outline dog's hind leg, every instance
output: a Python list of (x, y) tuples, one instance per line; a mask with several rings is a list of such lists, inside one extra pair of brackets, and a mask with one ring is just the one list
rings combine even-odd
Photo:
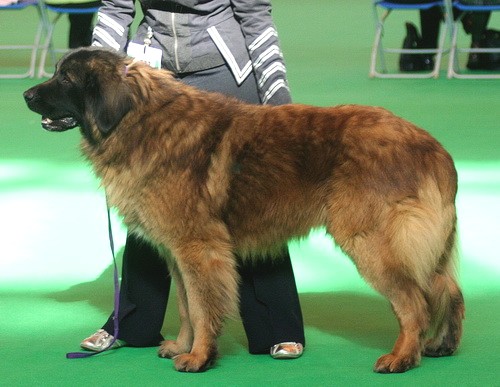
[(424, 292), (415, 284), (410, 280), (397, 288), (386, 289), (386, 294), (391, 303), (394, 312), (397, 317), (399, 323), (400, 329), (399, 335), (391, 352), (380, 357), (375, 364), (374, 371), (381, 373), (401, 373), (417, 366), (420, 362), (423, 340), (429, 325), (429, 314), (426, 299), (425, 301)]
[[(354, 211), (335, 211), (336, 224), (332, 221), (330, 229), (337, 242), (354, 261), (361, 275), (389, 300), (399, 323), (400, 329), (399, 335), (391, 352), (380, 357), (374, 367), (374, 371), (382, 373), (397, 373), (404, 372), (418, 365), (420, 361), (426, 335), (429, 329), (431, 320), (428, 296), (435, 270), (438, 266), (440, 257), (445, 248), (447, 231), (450, 229), (452, 209), (448, 211), (440, 211), (423, 199), (411, 197), (392, 203), (388, 203), (381, 199), (369, 204), (379, 212), (352, 213)], [(363, 224), (359, 219), (368, 219), (364, 223), (364, 229), (359, 229), (358, 224)], [(340, 221), (343, 227), (337, 227)]]
[(238, 295), (238, 277), (235, 260), (227, 233), (221, 232), (223, 226), (215, 227), (206, 226), (206, 230), (210, 230), (203, 238), (186, 240), (173, 250), (177, 266), (184, 285), (187, 304), (187, 315), (193, 331), (193, 341), (190, 353), (177, 354), (174, 359), (175, 368), (180, 371), (191, 372), (197, 372), (204, 371), (215, 362), (217, 355), (217, 345), (216, 340), (222, 329), (224, 318), (233, 313), (237, 313)]
[(336, 240), (346, 253), (351, 256), (362, 276), (378, 291), (388, 299), (398, 320), (400, 329), (399, 335), (391, 352), (378, 358), (373, 370), (380, 373), (399, 373), (404, 372), (418, 365), (420, 361), (424, 338), (429, 326), (430, 317), (424, 290), (407, 270), (382, 232), (372, 232), (367, 234), (359, 235), (345, 240), (341, 238)]
[(158, 353), (160, 357), (171, 358), (181, 354), (190, 352), (192, 347), (193, 339), (193, 330), (190, 323), (186, 292), (182, 278), (176, 265), (171, 265), (170, 270), (171, 274), (176, 285), (178, 308), (180, 321), (180, 329), (176, 340), (166, 340), (161, 343)]
[(432, 336), (426, 343), (423, 355), (432, 357), (447, 356), (453, 354), (459, 346), (462, 333), (462, 322), (465, 313), (464, 300), (460, 289), (455, 278), (455, 270), (453, 258), (455, 247), (455, 229), (453, 229), (448, 242), (446, 250), (441, 259), (441, 264), (436, 272), (432, 282), (428, 297), (429, 303), (431, 310), (431, 324)]
[(399, 335), (391, 352), (380, 357), (375, 364), (374, 371), (381, 373), (401, 373), (417, 366), (420, 362), (424, 338), (429, 326), (430, 317), (424, 289), (420, 286), (398, 257), (396, 252), (391, 248), (385, 237), (378, 235), (366, 235), (356, 242), (356, 253), (351, 254), (360, 272), (366, 279), (377, 290), (388, 299), (398, 320), (400, 329)]

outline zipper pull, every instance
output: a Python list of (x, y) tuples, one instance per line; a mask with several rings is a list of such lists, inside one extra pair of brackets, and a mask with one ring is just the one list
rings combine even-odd
[(146, 48), (150, 46), (152, 42), (151, 40), (153, 36), (153, 31), (151, 27), (149, 25), (148, 27), (147, 34), (145, 39), (144, 40), (144, 53), (146, 53)]

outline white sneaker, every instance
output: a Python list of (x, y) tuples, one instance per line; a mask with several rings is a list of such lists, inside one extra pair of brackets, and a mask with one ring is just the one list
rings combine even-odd
[(275, 345), (271, 347), (270, 352), (271, 357), (275, 359), (293, 359), (297, 358), (301, 356), (303, 352), (303, 346), (301, 343), (291, 342), (283, 342)]
[(109, 347), (114, 338), (113, 336), (103, 329), (100, 329), (92, 335), (84, 339), (79, 345), (84, 349), (96, 352), (100, 352), (106, 349), (115, 349), (121, 347), (126, 346), (126, 343), (122, 340), (117, 340)]

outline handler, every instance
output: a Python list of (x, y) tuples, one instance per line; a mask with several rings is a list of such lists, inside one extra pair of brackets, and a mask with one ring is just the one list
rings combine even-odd
[[(266, 0), (140, 0), (143, 18), (133, 39), (129, 42), (130, 27), (136, 14), (135, 0), (103, 0), (93, 35), (93, 45), (128, 51), (129, 55), (145, 61), (154, 67), (161, 67), (171, 71), (185, 83), (205, 90), (220, 92), (250, 103), (282, 104), (291, 102), (285, 67), (275, 27), (272, 20), (270, 2)], [(288, 249), (284, 248), (281, 257), (254, 265), (241, 263), (238, 271), (241, 277), (240, 294), (240, 311), (249, 346), (249, 352), (253, 354), (270, 353), (273, 358), (295, 358), (301, 356), (305, 342), (302, 315)], [(119, 315), (119, 337), (114, 346), (157, 346), (162, 339), (160, 331), (163, 323), (170, 287), (170, 277), (166, 265), (153, 248), (130, 233), (124, 250)], [(93, 351), (103, 350), (114, 338), (112, 313), (105, 325), (93, 335), (82, 341), (81, 347)]]

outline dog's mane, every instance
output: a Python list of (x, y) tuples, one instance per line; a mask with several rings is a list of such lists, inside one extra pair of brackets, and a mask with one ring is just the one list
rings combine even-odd
[[(82, 144), (84, 152), (93, 160), (100, 160), (97, 164), (98, 174), (102, 175), (104, 166), (122, 164), (141, 163), (143, 171), (155, 169), (155, 164), (167, 159), (174, 163), (200, 164), (199, 173), (205, 176), (210, 160), (204, 156), (210, 152), (200, 152), (193, 148), (198, 143), (200, 138), (204, 138), (203, 144), (207, 147), (213, 147), (224, 134), (232, 119), (238, 115), (236, 111), (255, 108), (223, 95), (200, 90), (179, 81), (170, 71), (155, 69), (144, 63), (126, 58), (116, 65), (117, 76), (111, 85), (106, 80), (106, 85), (112, 89), (123, 88), (131, 100), (131, 108), (120, 121), (114, 134), (100, 134), (97, 129), (93, 129), (92, 137), (99, 140), (93, 143), (87, 141)], [(157, 155), (153, 158), (144, 156), (148, 154)], [(161, 155), (162, 161), (157, 160)]]
[[(159, 69), (154, 69), (145, 63), (128, 59), (128, 60), (124, 62), (123, 71), (123, 77), (125, 82), (133, 89), (133, 93), (136, 98), (139, 98), (149, 100), (155, 96), (159, 89), (168, 88), (170, 89), (175, 83), (174, 75), (170, 71)], [(142, 101), (137, 101), (135, 102), (139, 103)]]

